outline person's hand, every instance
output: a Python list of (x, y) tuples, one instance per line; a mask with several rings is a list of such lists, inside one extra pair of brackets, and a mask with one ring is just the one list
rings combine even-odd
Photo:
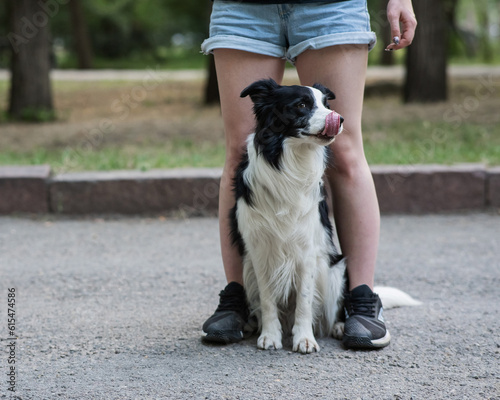
[(387, 46), (386, 51), (398, 50), (408, 46), (412, 43), (414, 36), (417, 23), (412, 5), (411, 0), (389, 0), (387, 7), (387, 17), (391, 27), (391, 35), (393, 39), (393, 42)]

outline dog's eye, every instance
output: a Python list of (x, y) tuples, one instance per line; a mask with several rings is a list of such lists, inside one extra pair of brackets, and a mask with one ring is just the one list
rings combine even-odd
[(302, 109), (302, 108), (306, 108), (306, 104), (303, 102), (297, 104), (297, 108)]

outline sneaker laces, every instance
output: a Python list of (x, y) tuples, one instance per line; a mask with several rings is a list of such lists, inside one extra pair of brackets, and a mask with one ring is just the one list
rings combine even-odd
[(356, 315), (360, 315), (370, 317), (374, 316), (377, 299), (375, 295), (372, 297), (368, 297), (351, 299), (345, 307), (348, 308), (348, 312), (349, 316)]
[(219, 294), (220, 300), (216, 312), (225, 311), (235, 311), (245, 316), (247, 308), (246, 300), (244, 295), (236, 292), (223, 290)]

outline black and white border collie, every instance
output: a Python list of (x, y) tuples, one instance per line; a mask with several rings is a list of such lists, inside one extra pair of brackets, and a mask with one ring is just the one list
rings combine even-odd
[[(243, 278), (250, 312), (257, 317), (260, 333), (256, 346), (262, 349), (282, 349), (283, 334), (292, 335), (292, 346), (294, 351), (305, 353), (320, 351), (314, 335), (341, 338), (343, 334), (343, 295), (346, 282), (345, 272), (346, 268), (345, 260), (338, 252), (333, 241), (333, 230), (329, 219), (323, 176), (330, 158), (329, 146), (342, 130), (343, 118), (329, 108), (328, 101), (335, 98), (333, 92), (318, 83), (311, 87), (299, 86), (282, 86), (270, 79), (255, 82), (242, 91), (241, 97), (251, 96), (256, 120), (256, 131), (248, 137), (246, 150), (234, 177), (235, 206), (231, 211), (232, 241), (238, 248), (243, 260)], [(396, 300), (393, 306), (404, 305), (404, 301)]]
[(312, 87), (296, 86), (281, 86), (271, 79), (256, 82), (242, 91), (241, 97), (250, 96), (253, 102), (257, 125), (254, 133), (248, 137), (246, 151), (234, 178), (236, 203), (231, 213), (233, 243), (238, 245), (244, 266), (244, 284), (251, 313), (257, 316), (261, 333), (256, 346), (262, 349), (278, 349), (282, 347), (282, 332), (292, 332), (294, 350), (305, 354), (320, 350), (313, 334), (342, 336), (342, 323), (338, 321), (338, 313), (343, 303), (345, 263), (337, 251), (332, 238), (332, 227), (328, 215), (323, 175), (329, 161), (329, 145), (342, 130), (342, 118), (328, 107), (328, 100), (336, 98), (330, 90), (318, 84)]

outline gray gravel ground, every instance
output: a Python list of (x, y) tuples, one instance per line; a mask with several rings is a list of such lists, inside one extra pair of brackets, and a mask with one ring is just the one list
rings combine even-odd
[[(215, 219), (116, 218), (71, 220), (52, 217), (48, 219), (0, 218), (0, 325), (1, 349), (7, 342), (7, 288), (16, 287), (16, 326), (19, 337), (16, 344), (16, 399), (372, 399), (500, 399), (500, 262), (500, 214), (463, 214), (442, 216), (383, 216), (377, 283), (399, 287), (425, 303), (422, 307), (388, 310), (385, 315), (394, 340), (387, 349), (369, 352), (344, 350), (338, 341), (330, 338), (320, 339), (321, 352), (306, 356), (292, 353), (289, 348), (279, 351), (256, 350), (256, 338), (228, 346), (204, 345), (200, 339), (201, 324), (216, 308), (219, 292), (224, 285)], [(6, 379), (8, 351), (0, 352), (0, 399), (11, 398)]]

